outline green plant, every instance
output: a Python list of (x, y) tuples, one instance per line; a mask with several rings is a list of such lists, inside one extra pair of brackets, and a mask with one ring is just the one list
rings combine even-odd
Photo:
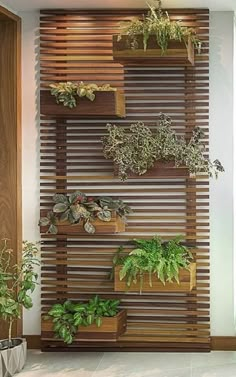
[(57, 234), (57, 221), (67, 221), (71, 224), (77, 224), (82, 222), (85, 230), (88, 233), (95, 233), (96, 230), (91, 221), (97, 218), (105, 222), (111, 221), (112, 216), (112, 212), (116, 212), (120, 217), (125, 218), (126, 215), (131, 212), (130, 207), (121, 200), (114, 200), (109, 197), (97, 197), (99, 198), (87, 197), (83, 192), (77, 191), (68, 196), (61, 194), (54, 194), (53, 200), (55, 204), (52, 211), (48, 212), (47, 217), (42, 217), (39, 222), (39, 226), (49, 226), (48, 233)]
[(133, 20), (121, 24), (121, 32), (118, 37), (118, 41), (121, 40), (124, 35), (128, 36), (129, 45), (132, 49), (136, 49), (139, 47), (137, 35), (143, 35), (143, 46), (146, 51), (148, 44), (149, 38), (154, 35), (156, 39), (156, 44), (161, 48), (163, 56), (168, 48), (168, 46), (170, 41), (178, 41), (183, 42), (187, 45), (189, 39), (200, 52), (201, 44), (200, 40), (197, 38), (195, 30), (191, 28), (182, 26), (181, 21), (171, 21), (167, 12), (163, 12), (161, 8), (161, 1), (159, 1), (159, 5), (158, 9), (148, 4), (149, 10), (146, 16), (143, 16), (142, 20), (135, 18)]
[(130, 172), (139, 175), (145, 174), (149, 169), (153, 167), (156, 161), (174, 161), (176, 168), (184, 164), (192, 175), (199, 173), (207, 173), (211, 178), (214, 174), (217, 177), (219, 171), (225, 171), (219, 160), (211, 161), (204, 155), (205, 151), (205, 145), (203, 141), (204, 135), (203, 131), (198, 126), (193, 130), (192, 137), (188, 141), (183, 137), (179, 137), (171, 127), (172, 122), (170, 117), (161, 113), (159, 123), (154, 132), (142, 122), (132, 124), (127, 131), (123, 128), (108, 124), (107, 126), (109, 134), (102, 138), (103, 144), (103, 150), (105, 158), (113, 160), (118, 169), (118, 174), (121, 180), (126, 180)]
[(149, 273), (149, 285), (152, 286), (152, 275), (155, 274), (160, 281), (165, 285), (166, 282), (171, 282), (175, 281), (179, 283), (179, 268), (189, 269), (189, 264), (193, 257), (189, 249), (186, 247), (180, 244), (181, 239), (180, 235), (167, 242), (163, 242), (160, 237), (155, 236), (151, 239), (146, 240), (144, 239), (134, 239), (133, 242), (136, 246), (128, 255), (124, 253), (123, 247), (119, 248), (113, 259), (113, 268), (116, 266), (122, 266), (120, 273), (120, 280), (126, 279), (127, 287), (130, 287), (132, 283), (136, 284), (139, 279), (140, 281), (140, 292), (142, 291), (143, 277), (145, 273)]
[(93, 83), (89, 84), (86, 84), (82, 82), (78, 83), (70, 82), (61, 82), (59, 83), (55, 83), (50, 85), (51, 90), (51, 94), (56, 97), (56, 101), (58, 104), (62, 104), (67, 107), (72, 108), (76, 107), (78, 102), (79, 98), (85, 97), (89, 99), (90, 101), (94, 101), (95, 97), (95, 91), (116, 91), (116, 88), (112, 88), (109, 84), (105, 84), (101, 86), (99, 86)]
[(33, 305), (30, 295), (35, 289), (38, 277), (38, 275), (35, 271), (35, 267), (40, 265), (39, 261), (36, 257), (38, 250), (35, 244), (27, 241), (23, 242), (22, 259), (18, 265), (12, 265), (13, 251), (12, 249), (8, 248), (8, 241), (6, 240), (2, 240), (3, 244), (0, 251), (0, 318), (7, 322), (8, 326), (8, 343), (10, 349), (12, 342), (12, 325), (21, 315), (22, 307), (28, 309), (32, 307)]
[(77, 332), (81, 326), (88, 326), (95, 323), (98, 328), (102, 325), (102, 317), (113, 317), (117, 315), (120, 302), (119, 300), (104, 300), (96, 296), (94, 298), (90, 299), (88, 303), (74, 303), (70, 301), (67, 301), (62, 304), (54, 304), (51, 309), (50, 309), (46, 318), (51, 318), (53, 322), (53, 329), (56, 338), (62, 339), (65, 343), (70, 344), (72, 343)]

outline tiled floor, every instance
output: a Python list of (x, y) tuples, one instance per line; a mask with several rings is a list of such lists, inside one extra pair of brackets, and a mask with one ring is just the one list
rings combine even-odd
[(16, 376), (21, 377), (236, 377), (236, 352), (217, 352), (198, 354), (182, 353), (178, 354), (174, 353), (106, 353), (99, 352), (95, 353), (42, 353), (39, 351), (29, 351), (27, 364), (22, 372)]

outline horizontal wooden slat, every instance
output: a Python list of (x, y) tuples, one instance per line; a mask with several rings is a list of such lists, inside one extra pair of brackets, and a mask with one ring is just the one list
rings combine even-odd
[[(121, 198), (132, 207), (133, 213), (128, 216), (126, 232), (118, 235), (60, 235), (42, 234), (42, 309), (45, 313), (53, 303), (67, 299), (85, 301), (98, 293), (104, 298), (121, 298), (121, 307), (128, 309), (128, 329), (115, 345), (106, 339), (96, 342), (97, 349), (112, 349), (180, 350), (209, 351), (209, 313), (209, 184), (207, 175), (197, 175), (196, 180), (188, 177), (159, 177), (147, 180), (143, 175), (139, 180), (131, 179), (123, 183), (113, 176), (113, 163), (103, 158), (101, 139), (106, 133), (106, 123), (112, 123), (112, 119), (75, 119), (71, 122), (66, 119), (61, 120), (52, 115), (41, 115), (40, 209), (42, 215), (53, 206), (52, 197), (54, 193), (70, 193), (78, 189), (90, 195), (98, 196), (106, 194), (114, 198)], [(159, 113), (163, 111), (172, 117), (174, 130), (181, 136), (190, 137), (194, 126), (200, 126), (205, 132), (204, 142), (207, 156), (209, 136), (208, 126), (209, 108), (209, 11), (205, 9), (169, 9), (171, 20), (183, 19), (181, 24), (195, 28), (203, 43), (202, 55), (195, 55), (195, 66), (186, 68), (177, 60), (170, 66), (161, 65), (140, 67), (125, 67), (113, 61), (112, 50), (112, 35), (118, 32), (121, 21), (129, 20), (134, 16), (142, 17), (143, 10), (66, 10), (41, 10), (40, 25), (40, 43), (41, 89), (47, 89), (50, 83), (70, 80), (110, 84), (125, 91), (127, 118), (116, 120), (116, 124), (125, 128), (138, 120), (143, 121), (154, 130)], [(184, 244), (191, 246), (197, 265), (197, 286), (191, 293), (140, 294), (114, 292), (113, 283), (108, 277), (112, 264), (112, 257), (119, 246), (125, 244), (127, 253), (132, 249), (131, 239), (140, 237), (151, 238), (155, 233), (167, 240), (180, 233), (184, 236)], [(48, 350), (52, 346), (67, 350), (63, 343), (53, 339), (53, 333), (43, 334), (43, 348)], [(95, 344), (88, 338), (82, 341), (84, 349), (94, 349)], [(76, 343), (70, 347), (78, 349), (82, 344)]]

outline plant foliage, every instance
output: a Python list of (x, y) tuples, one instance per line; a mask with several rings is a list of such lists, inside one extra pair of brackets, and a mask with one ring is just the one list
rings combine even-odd
[(172, 123), (171, 118), (161, 113), (159, 123), (153, 132), (145, 123), (139, 122), (131, 125), (127, 131), (124, 128), (109, 124), (107, 126), (109, 134), (102, 139), (103, 143), (103, 150), (105, 158), (113, 160), (118, 169), (118, 174), (121, 180), (126, 180), (130, 173), (141, 175), (145, 174), (149, 169), (153, 167), (156, 161), (168, 162), (174, 160), (176, 168), (183, 165), (189, 170), (190, 174), (195, 175), (198, 173), (207, 173), (210, 177), (214, 176), (217, 177), (219, 170), (221, 173), (224, 169), (219, 160), (211, 161), (204, 155), (205, 151), (205, 145), (203, 141), (204, 133), (199, 127), (194, 128), (191, 139), (187, 140), (182, 136), (177, 136), (177, 133), (171, 128)]
[(112, 88), (109, 84), (105, 84), (101, 86), (99, 86), (93, 83), (89, 84), (86, 84), (82, 82), (77, 83), (71, 82), (61, 82), (59, 83), (55, 83), (50, 85), (51, 90), (51, 94), (56, 97), (57, 104), (62, 104), (66, 107), (72, 108), (76, 107), (78, 102), (79, 98), (85, 97), (91, 101), (94, 101), (95, 97), (95, 91), (116, 91), (116, 88)]
[(62, 339), (65, 343), (70, 344), (72, 343), (77, 332), (81, 326), (88, 326), (95, 323), (99, 328), (102, 324), (102, 317), (113, 317), (117, 315), (120, 302), (119, 300), (104, 300), (96, 296), (94, 298), (90, 299), (88, 303), (74, 303), (70, 301), (67, 301), (62, 304), (54, 304), (50, 310), (49, 310), (47, 318), (51, 318), (53, 322), (53, 329), (56, 338)]
[(150, 37), (154, 35), (156, 40), (156, 44), (160, 47), (163, 55), (165, 54), (168, 47), (170, 41), (176, 41), (183, 42), (187, 45), (189, 39), (200, 52), (201, 46), (201, 41), (197, 38), (195, 30), (192, 28), (186, 27), (182, 25), (181, 21), (171, 21), (167, 12), (164, 12), (161, 8), (161, 3), (159, 0), (159, 5), (158, 9), (148, 4), (149, 10), (146, 16), (143, 16), (142, 20), (135, 18), (128, 22), (121, 23), (121, 31), (117, 41), (121, 40), (124, 35), (128, 36), (129, 45), (133, 49), (140, 48), (137, 37), (142, 34), (143, 40), (142, 39), (144, 51), (148, 48), (148, 42)]
[(32, 300), (30, 294), (35, 290), (37, 282), (38, 276), (34, 269), (41, 264), (40, 263), (36, 256), (38, 249), (35, 244), (27, 241), (23, 242), (22, 259), (18, 265), (12, 265), (13, 254), (13, 250), (8, 247), (8, 242), (5, 238), (2, 242), (2, 246), (0, 252), (0, 318), (8, 323), (8, 331), (9, 347), (11, 347), (12, 335), (12, 323), (21, 317), (22, 307), (29, 309), (33, 306)]
[(118, 265), (122, 266), (120, 273), (120, 280), (126, 279), (128, 289), (133, 282), (135, 284), (140, 283), (140, 292), (142, 291), (143, 277), (145, 273), (149, 273), (149, 285), (152, 286), (153, 273), (165, 285), (166, 282), (175, 282), (179, 283), (179, 270), (182, 268), (189, 270), (189, 265), (193, 257), (189, 249), (180, 243), (182, 237), (178, 236), (167, 242), (163, 242), (160, 237), (155, 236), (151, 239), (146, 240), (144, 239), (134, 239), (133, 241), (135, 248), (127, 255), (124, 251), (123, 247), (119, 248), (113, 259), (113, 265), (114, 267)]
[(69, 196), (61, 194), (55, 194), (53, 198), (54, 204), (52, 211), (48, 212), (47, 217), (42, 217), (39, 222), (39, 226), (48, 226), (48, 232), (56, 235), (58, 230), (57, 225), (58, 221), (63, 222), (67, 221), (71, 224), (78, 224), (82, 221), (84, 229), (88, 233), (93, 234), (96, 230), (91, 221), (97, 218), (105, 222), (111, 221), (112, 217), (112, 212), (114, 212), (121, 217), (125, 219), (126, 215), (131, 212), (131, 208), (121, 200), (114, 200), (109, 197), (97, 197), (99, 198), (88, 197), (83, 193), (79, 191), (76, 191)]

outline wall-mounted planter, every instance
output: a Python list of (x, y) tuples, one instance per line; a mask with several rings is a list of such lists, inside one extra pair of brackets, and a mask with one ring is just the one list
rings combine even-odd
[(130, 44), (129, 37), (125, 35), (118, 42), (118, 35), (113, 35), (113, 59), (125, 65), (181, 65), (185, 66), (194, 65), (194, 46), (190, 41), (187, 45), (183, 42), (174, 41), (169, 43), (168, 48), (165, 54), (162, 54), (161, 49), (157, 46), (155, 34), (149, 38), (147, 49), (148, 50), (144, 51), (143, 44), (143, 35), (137, 35), (138, 49), (131, 49)]
[[(128, 173), (128, 178), (137, 179), (141, 179), (141, 178), (145, 179), (162, 178), (185, 178), (189, 177), (189, 173), (187, 168), (185, 167), (175, 167), (175, 165), (174, 161), (166, 162), (160, 161), (156, 161), (153, 167), (146, 172), (145, 174), (141, 175), (137, 175), (133, 173)], [(117, 177), (118, 175), (118, 166), (114, 164), (114, 176)]]
[[(190, 292), (196, 285), (196, 264), (191, 262), (190, 266), (190, 270), (182, 269), (179, 272), (179, 278), (180, 284), (174, 282), (172, 283), (167, 282), (165, 285), (158, 279), (156, 275), (153, 274), (152, 279), (152, 287), (150, 286), (149, 281), (149, 274), (147, 273), (143, 275), (143, 279), (142, 292)], [(115, 268), (114, 291), (121, 292), (127, 291), (136, 292), (140, 292), (140, 279), (138, 279), (136, 284), (132, 283), (130, 287), (127, 287), (125, 279), (121, 280), (119, 274), (122, 267), (117, 265)]]
[[(126, 310), (121, 310), (116, 316), (112, 317), (102, 317), (102, 324), (99, 328), (95, 324), (85, 327), (80, 327), (75, 338), (75, 341), (79, 341), (83, 340), (90, 341), (94, 340), (105, 341), (116, 341), (121, 335), (125, 333), (127, 324), (127, 314)], [(53, 325), (52, 321), (48, 320), (42, 320), (41, 328), (42, 332), (42, 338), (53, 338)]]
[(49, 115), (55, 117), (65, 118), (76, 117), (88, 118), (95, 117), (121, 117), (125, 117), (125, 99), (124, 94), (121, 90), (111, 91), (100, 91), (94, 92), (95, 96), (96, 96), (93, 102), (86, 98), (80, 98), (78, 102), (76, 107), (71, 109), (61, 104), (57, 104), (55, 97), (51, 95), (50, 91), (46, 90), (41, 90), (40, 97), (41, 104), (40, 107), (40, 111), (42, 115)]
[[(96, 229), (95, 234), (109, 234), (120, 233), (125, 231), (125, 223), (123, 219), (118, 215), (114, 213), (113, 212), (111, 221), (107, 222), (101, 220), (97, 218), (97, 219), (91, 221), (95, 228)], [(87, 234), (88, 236), (88, 233), (84, 230), (83, 223), (75, 224), (71, 224), (68, 222), (59, 222), (57, 223), (58, 233), (56, 234), (63, 235), (67, 235), (71, 234), (76, 235), (83, 235)], [(46, 233), (48, 229), (48, 226), (41, 226), (40, 228), (40, 232), (42, 233)]]

